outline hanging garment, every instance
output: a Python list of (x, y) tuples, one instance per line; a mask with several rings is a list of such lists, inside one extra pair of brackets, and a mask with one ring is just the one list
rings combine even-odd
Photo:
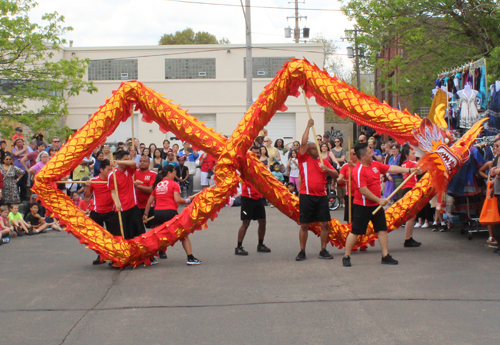
[(496, 135), (495, 130), (500, 130), (500, 91), (496, 90), (496, 86), (494, 83), (491, 87), (492, 91), (489, 105), (487, 113), (488, 117), (489, 117), (487, 135)]
[(483, 110), (487, 109), (488, 101), (487, 88), (487, 84), (486, 67), (482, 65), (481, 70), (481, 74), (479, 90), (478, 90), (480, 95), (481, 95), (480, 109)]
[(486, 162), (479, 152), (475, 147), (471, 147), (469, 157), (469, 159), (451, 179), (448, 185), (447, 193), (456, 196), (469, 196), (481, 193), (481, 189), (484, 184), (480, 185), (475, 177), (478, 174), (479, 168), (483, 166)]
[(460, 96), (461, 107), (460, 116), (460, 127), (470, 129), (480, 118), (477, 108), (475, 103), (476, 97), (472, 90), (470, 97), (467, 96), (465, 92), (462, 92)]

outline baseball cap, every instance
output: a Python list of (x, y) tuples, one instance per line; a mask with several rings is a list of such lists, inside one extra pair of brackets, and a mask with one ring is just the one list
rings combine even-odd
[(22, 133), (22, 128), (21, 127), (17, 127), (16, 129), (15, 127), (15, 131), (21, 131)]
[(1, 141), (0, 139), (0, 143), (5, 142), (6, 144), (6, 140), (2, 139)]

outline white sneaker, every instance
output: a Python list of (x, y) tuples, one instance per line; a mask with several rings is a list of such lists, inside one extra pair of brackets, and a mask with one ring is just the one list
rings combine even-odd
[(415, 222), (414, 228), (420, 228), (422, 226), (418, 221), (416, 224)]
[(423, 228), (428, 228), (429, 226), (429, 225), (427, 222), (425, 223), (420, 227)]

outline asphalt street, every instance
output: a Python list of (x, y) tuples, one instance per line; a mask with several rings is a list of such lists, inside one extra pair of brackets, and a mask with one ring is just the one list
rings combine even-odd
[[(336, 257), (332, 260), (322, 260), (317, 257), (320, 247), (320, 239), (310, 233), (307, 248), (307, 261), (296, 262), (295, 257), (299, 250), (297, 225), (274, 208), (266, 208), (268, 219), (265, 243), (272, 249), (272, 253), (257, 253), (257, 223), (252, 222), (243, 245), (251, 253), (246, 257), (234, 256), (239, 225), (239, 208), (225, 208), (208, 228), (191, 235), (194, 255), (204, 262), (199, 266), (187, 266), (185, 254), (180, 243), (167, 250), (168, 259), (155, 266), (116, 270), (105, 265), (93, 266), (94, 252), (82, 245), (71, 235), (56, 232), (15, 239), (0, 248), (1, 271), (0, 326), (2, 332), (0, 344), (306, 344), (499, 344), (500, 338), (497, 328), (500, 311), (500, 281), (496, 273), (500, 257), (485, 245), (487, 234), (476, 234), (470, 242), (455, 229), (447, 233), (433, 232), (428, 229), (416, 229), (414, 237), (424, 244), (419, 248), (403, 248), (404, 228), (393, 231), (389, 236), (390, 253), (401, 263), (396, 266), (380, 265), (381, 254), (378, 245), (352, 255), (352, 268), (343, 268), (341, 262), (342, 250), (328, 248)], [(341, 210), (331, 213), (341, 219)]]

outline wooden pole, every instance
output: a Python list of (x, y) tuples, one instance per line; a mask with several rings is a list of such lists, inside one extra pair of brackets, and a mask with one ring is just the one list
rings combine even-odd
[[(116, 196), (119, 201), (118, 187), (116, 178), (116, 174), (114, 166), (114, 161), (113, 154), (110, 155), (111, 163), (113, 168), (112, 170), (114, 183)], [(123, 228), (123, 224), (120, 210), (117, 210), (118, 212), (120, 229), (122, 236), (123, 239), (125, 239)], [(121, 206), (121, 201), (120, 204)]]
[[(56, 181), (53, 183), (60, 184), (74, 183), (79, 184), (85, 184), (88, 182), (86, 181), (73, 181), (70, 180), (66, 181)], [(109, 183), (106, 181), (93, 181), (89, 180), (90, 183), (94, 183), (98, 184), (102, 183), (100, 184)]]
[(137, 155), (138, 153), (138, 149), (135, 144), (134, 131), (134, 117), (133, 113), (131, 117), (132, 129), (132, 148), (135, 148), (136, 152)]
[[(387, 198), (386, 200), (390, 200), (403, 186), (404, 185), (417, 173), (417, 170), (414, 170), (400, 185), (400, 186), (393, 191)], [(376, 214), (382, 207), (382, 205), (379, 205), (372, 213), (372, 215)]]
[(348, 223), (351, 224), (352, 222), (352, 207), (351, 198), (352, 200), (351, 191), (352, 191), (351, 186), (351, 168), (349, 164), (350, 157), (350, 153), (351, 147), (350, 137), (348, 137), (348, 149), (349, 149), (348, 153), (348, 157), (349, 159), (347, 165), (348, 163), (348, 205), (349, 209), (348, 218)]
[[(312, 125), (312, 129), (314, 137), (314, 141), (316, 144), (317, 149), (320, 160), (321, 167), (322, 166), (324, 165), (322, 158), (321, 160), (321, 152), (319, 144), (317, 140), (316, 135), (315, 127), (313, 126)], [(308, 103), (307, 97), (304, 90), (303, 89), (303, 94), (307, 111), (308, 113), (309, 119), (313, 119), (312, 118), (310, 110)]]
[(149, 218), (148, 217), (146, 221), (142, 221), (145, 223), (149, 222), (150, 221), (156, 217), (153, 216)]

